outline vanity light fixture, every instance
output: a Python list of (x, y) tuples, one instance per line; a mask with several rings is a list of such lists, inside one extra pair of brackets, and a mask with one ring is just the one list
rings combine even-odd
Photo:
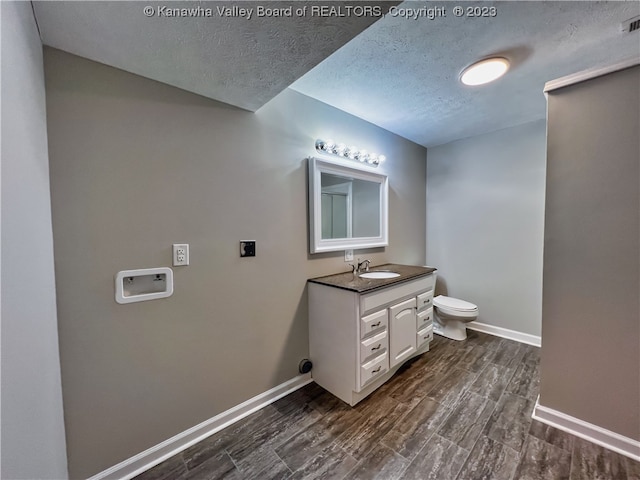
[(460, 76), (460, 79), (463, 84), (471, 86), (482, 85), (493, 81), (499, 78), (505, 74), (509, 68), (509, 62), (506, 58), (498, 57), (492, 57), (477, 62), (464, 69)]
[(321, 153), (330, 154), (357, 161), (376, 167), (387, 159), (384, 155), (379, 155), (376, 153), (370, 153), (365, 149), (360, 150), (356, 147), (352, 146), (347, 146), (343, 143), (337, 144), (331, 140), (326, 140), (318, 139), (315, 143), (316, 150)]

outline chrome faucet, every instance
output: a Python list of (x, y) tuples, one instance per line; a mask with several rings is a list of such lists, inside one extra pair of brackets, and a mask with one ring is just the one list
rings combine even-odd
[(360, 262), (358, 258), (358, 263), (356, 268), (356, 272), (360, 273), (362, 268), (365, 268), (365, 270), (363, 270), (369, 272), (370, 260), (366, 259), (361, 262)]

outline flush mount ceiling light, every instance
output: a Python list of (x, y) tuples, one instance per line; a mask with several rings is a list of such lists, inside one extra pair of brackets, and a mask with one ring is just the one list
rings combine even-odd
[(337, 144), (330, 140), (326, 140), (318, 139), (315, 144), (316, 150), (321, 153), (330, 154), (357, 161), (368, 164), (375, 167), (386, 160), (385, 156), (374, 153), (370, 153), (365, 150), (360, 150), (353, 146), (349, 147), (344, 144)]
[(500, 57), (493, 57), (475, 63), (466, 68), (462, 73), (460, 77), (461, 82), (466, 85), (473, 86), (485, 84), (493, 81), (499, 78), (505, 74), (509, 67), (509, 62), (507, 59)]

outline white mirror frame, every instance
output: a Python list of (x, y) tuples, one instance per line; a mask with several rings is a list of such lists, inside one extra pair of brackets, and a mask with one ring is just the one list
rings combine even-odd
[[(357, 168), (358, 164), (351, 162), (336, 160), (328, 160), (312, 157), (308, 158), (309, 181), (309, 205), (310, 249), (311, 254), (352, 249), (382, 247), (388, 245), (388, 179), (386, 175), (362, 168)], [(380, 204), (379, 213), (380, 236), (372, 237), (343, 238), (335, 239), (322, 239), (321, 220), (321, 173), (330, 174), (377, 183), (380, 187), (380, 193), (379, 198)]]

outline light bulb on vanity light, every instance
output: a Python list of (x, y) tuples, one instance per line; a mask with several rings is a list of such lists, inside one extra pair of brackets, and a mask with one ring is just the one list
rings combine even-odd
[(327, 151), (329, 153), (334, 153), (335, 145), (334, 141), (330, 139), (325, 142), (325, 151)]

